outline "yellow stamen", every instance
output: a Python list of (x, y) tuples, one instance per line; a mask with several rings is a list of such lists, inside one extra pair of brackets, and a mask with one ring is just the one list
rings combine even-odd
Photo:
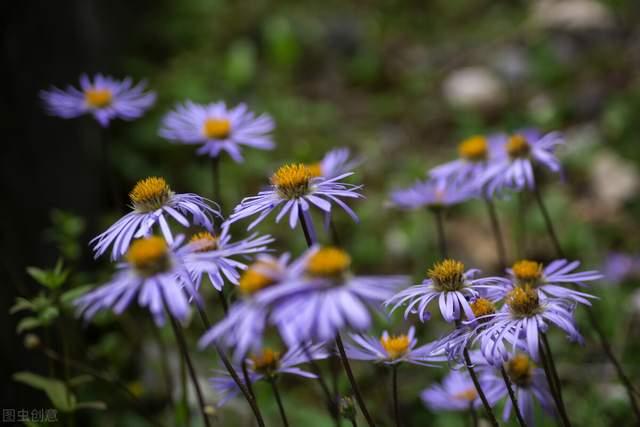
[(159, 177), (149, 177), (138, 182), (129, 194), (130, 199), (132, 202), (135, 209), (145, 212), (157, 210), (158, 209), (165, 205), (173, 193), (164, 179)]
[(523, 286), (517, 286), (506, 295), (506, 302), (509, 307), (512, 314), (519, 317), (529, 317), (537, 314), (540, 310), (539, 298), (537, 290), (529, 285), (527, 284)]
[(390, 359), (394, 360), (399, 358), (404, 355), (407, 351), (409, 347), (410, 343), (409, 339), (407, 335), (399, 335), (397, 336), (384, 336), (380, 338), (380, 342), (382, 346), (387, 353)]
[(475, 317), (480, 317), (492, 314), (494, 314), (496, 311), (495, 305), (489, 300), (484, 298), (479, 298), (470, 304), (470, 305)]
[(458, 146), (458, 150), (459, 156), (465, 159), (470, 161), (475, 162), (483, 161), (487, 159), (488, 151), (488, 147), (487, 142), (485, 137), (481, 136), (473, 136), (461, 142)]
[(272, 175), (271, 182), (282, 197), (286, 199), (292, 199), (301, 197), (307, 194), (309, 190), (309, 182), (313, 176), (308, 167), (303, 164), (289, 164), (281, 167)]
[(195, 234), (190, 238), (190, 243), (194, 243), (196, 246), (196, 252), (205, 252), (217, 250), (218, 246), (219, 237), (214, 235), (207, 231), (203, 231)]
[(225, 119), (209, 118), (205, 120), (202, 128), (202, 132), (205, 137), (209, 139), (226, 139), (229, 135), (231, 131), (231, 125), (229, 120)]
[(459, 291), (465, 286), (464, 271), (464, 263), (451, 259), (447, 259), (443, 261), (435, 263), (433, 267), (427, 271), (427, 275), (433, 282), (434, 287), (439, 291)]
[(113, 95), (110, 89), (103, 89), (92, 88), (85, 90), (85, 101), (88, 106), (92, 108), (103, 108), (109, 106), (112, 102)]
[(307, 262), (306, 269), (307, 273), (313, 276), (328, 277), (336, 278), (341, 276), (349, 269), (351, 262), (351, 258), (346, 251), (338, 248), (328, 246), (330, 247), (323, 247), (310, 256)]
[(531, 359), (526, 355), (522, 353), (519, 353), (506, 363), (505, 368), (509, 377), (514, 384), (521, 387), (525, 387), (530, 385), (533, 375), (535, 365)]
[(529, 260), (520, 260), (513, 264), (512, 270), (517, 282), (519, 285), (528, 284), (534, 285), (538, 284), (542, 277), (543, 271), (543, 267), (542, 263), (537, 262)]
[(319, 177), (323, 176), (322, 166), (321, 162), (317, 162), (315, 163), (306, 165), (312, 177)]
[(249, 356), (252, 362), (254, 371), (267, 375), (272, 374), (277, 370), (280, 358), (280, 352), (275, 351), (270, 348), (264, 348), (260, 353)]
[(519, 134), (514, 135), (510, 136), (506, 144), (506, 150), (510, 156), (510, 157), (515, 158), (525, 157), (529, 154), (530, 150), (530, 146), (525, 137)]
[(276, 264), (263, 261), (257, 261), (246, 270), (244, 272), (240, 278), (239, 283), (239, 290), (245, 295), (250, 295), (255, 293), (262, 289), (277, 283), (275, 279), (265, 272), (269, 270), (274, 270), (277, 268)]
[(133, 242), (125, 256), (126, 260), (141, 274), (147, 276), (153, 275), (167, 270), (169, 266), (168, 248), (165, 240), (160, 237), (153, 236), (146, 238), (138, 239)]
[(464, 390), (453, 395), (454, 398), (471, 402), (475, 400), (478, 396), (477, 391), (475, 388), (470, 388), (465, 390)]

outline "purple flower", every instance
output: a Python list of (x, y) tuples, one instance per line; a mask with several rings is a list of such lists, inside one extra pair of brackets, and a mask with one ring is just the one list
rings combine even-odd
[(371, 324), (370, 310), (375, 309), (399, 287), (408, 282), (405, 276), (355, 276), (350, 271), (351, 258), (346, 252), (338, 248), (313, 246), (290, 267), (291, 278), (288, 283), (267, 290), (257, 298), (273, 306), (272, 320), (278, 327), (281, 336), (288, 345), (310, 342), (322, 342), (334, 339), (340, 331), (348, 329), (356, 332), (366, 330)]
[[(269, 348), (265, 348), (246, 359), (246, 363), (248, 370), (248, 378), (251, 384), (263, 379), (272, 379), (282, 374), (290, 374), (313, 379), (318, 378), (315, 374), (302, 370), (298, 366), (313, 360), (321, 360), (327, 358), (328, 354), (321, 344), (311, 346), (305, 349), (301, 347), (296, 347), (290, 348), (283, 354)], [(218, 403), (218, 406), (222, 406), (230, 399), (237, 395), (240, 391), (237, 385), (226, 370), (215, 370), (216, 375), (210, 379), (213, 389), (221, 395), (221, 399)], [(240, 375), (240, 379), (243, 384), (247, 384), (244, 375)], [(242, 372), (242, 366), (235, 366), (236, 372)]]
[(167, 114), (163, 121), (163, 126), (159, 134), (168, 140), (185, 144), (194, 144), (201, 145), (196, 154), (218, 157), (225, 150), (235, 162), (243, 162), (241, 146), (246, 146), (266, 150), (274, 148), (274, 144), (270, 134), (275, 127), (273, 119), (265, 114), (257, 116), (247, 108), (246, 104), (240, 104), (233, 108), (227, 108), (224, 102), (211, 103), (206, 105), (200, 105), (189, 101), (182, 105), (178, 105), (175, 110)]
[[(129, 194), (132, 204), (132, 211), (121, 218), (104, 232), (91, 240), (96, 257), (101, 256), (112, 245), (111, 259), (115, 260), (126, 252), (132, 239), (150, 235), (154, 225), (159, 224), (161, 232), (170, 245), (173, 241), (173, 237), (166, 217), (171, 217), (184, 227), (196, 225), (212, 231), (213, 223), (213, 216), (221, 216), (218, 210), (210, 205), (211, 202), (195, 194), (190, 193), (182, 194), (174, 193), (163, 178), (150, 177), (138, 182)], [(189, 213), (192, 217), (192, 222), (187, 219)]]
[(349, 148), (337, 148), (328, 152), (319, 163), (310, 165), (308, 166), (314, 176), (321, 177), (328, 179), (336, 177), (350, 172), (361, 164), (362, 160), (357, 158), (355, 159), (350, 158), (351, 154)]
[(229, 224), (257, 214), (258, 218), (249, 225), (248, 230), (252, 229), (274, 210), (280, 206), (280, 210), (276, 218), (277, 223), (289, 213), (289, 224), (291, 228), (295, 228), (300, 214), (309, 210), (312, 205), (317, 207), (326, 214), (330, 214), (333, 202), (341, 207), (357, 222), (357, 215), (340, 198), (360, 198), (364, 197), (358, 191), (363, 187), (340, 182), (340, 180), (353, 174), (345, 173), (329, 179), (314, 177), (310, 169), (302, 164), (291, 164), (280, 167), (271, 178), (271, 188), (260, 192), (255, 196), (244, 198), (228, 219)]
[(132, 120), (142, 116), (144, 112), (154, 104), (156, 97), (154, 92), (144, 92), (146, 82), (141, 82), (134, 86), (131, 78), (127, 77), (121, 82), (111, 77), (98, 74), (92, 80), (84, 73), (80, 78), (80, 90), (70, 86), (64, 91), (55, 87), (47, 91), (41, 91), (40, 95), (45, 104), (46, 109), (49, 114), (65, 118), (74, 118), (89, 113), (105, 128), (113, 118), (120, 118), (126, 120)]
[(554, 132), (543, 135), (534, 130), (524, 130), (507, 137), (503, 137), (503, 151), (497, 155), (496, 159), (492, 161), (481, 178), (479, 185), (490, 195), (505, 189), (510, 189), (518, 191), (535, 188), (534, 166), (543, 167), (554, 173), (561, 173), (561, 165), (554, 152), (557, 146), (565, 142), (559, 132)]
[(458, 261), (447, 259), (434, 265), (428, 272), (428, 277), (421, 284), (412, 286), (399, 292), (384, 302), (385, 306), (392, 305), (391, 313), (404, 304), (409, 303), (404, 313), (406, 319), (410, 313), (417, 313), (422, 322), (430, 318), (430, 312), (426, 309), (432, 301), (438, 299), (440, 311), (445, 321), (452, 322), (461, 319), (463, 311), (468, 319), (473, 319), (474, 315), (469, 300), (476, 298), (480, 295), (479, 289), (490, 286), (501, 279), (495, 277), (479, 278), (474, 278), (480, 271), (476, 269), (464, 271), (464, 264)]
[(126, 254), (126, 263), (120, 263), (117, 271), (110, 282), (78, 298), (74, 303), (83, 317), (87, 320), (91, 319), (98, 311), (110, 308), (117, 314), (121, 314), (136, 297), (140, 306), (147, 307), (152, 314), (157, 325), (164, 324), (164, 310), (165, 304), (172, 317), (185, 321), (189, 312), (189, 298), (195, 298), (199, 302), (199, 298), (193, 287), (189, 274), (184, 267), (184, 256), (192, 250), (187, 246), (179, 247), (183, 240), (182, 236), (178, 236), (171, 247), (161, 237), (153, 236), (134, 241)]
[(185, 258), (185, 266), (192, 276), (196, 289), (199, 289), (202, 279), (206, 276), (217, 291), (221, 291), (224, 285), (225, 278), (234, 285), (238, 285), (240, 275), (239, 271), (248, 268), (244, 262), (238, 261), (235, 257), (242, 256), (246, 258), (250, 255), (267, 251), (267, 245), (275, 240), (269, 235), (260, 236), (255, 233), (244, 239), (234, 242), (230, 242), (231, 238), (227, 227), (222, 227), (221, 235), (215, 235), (207, 231), (197, 233), (191, 237), (189, 243), (195, 250)]
[(482, 405), (475, 387), (468, 373), (464, 371), (456, 370), (452, 370), (443, 380), (441, 384), (435, 384), (424, 390), (421, 394), (421, 399), (428, 408), (434, 411), (446, 410), (453, 411), (467, 411), (472, 407), (477, 408)]
[(216, 342), (229, 348), (234, 348), (234, 360), (239, 361), (243, 359), (249, 351), (256, 351), (261, 347), (263, 334), (269, 322), (270, 306), (260, 301), (257, 297), (272, 287), (279, 288), (289, 277), (289, 271), (287, 267), (290, 255), (284, 254), (278, 258), (268, 255), (259, 255), (256, 261), (245, 270), (239, 280), (239, 290), (242, 298), (231, 306), (227, 315), (203, 335), (199, 342), (199, 347), (204, 348)]
[(357, 360), (372, 361), (389, 365), (393, 365), (405, 362), (418, 365), (433, 367), (433, 362), (439, 362), (447, 360), (440, 356), (435, 356), (431, 354), (433, 349), (431, 344), (427, 344), (416, 348), (417, 342), (415, 335), (415, 327), (411, 326), (408, 333), (395, 336), (391, 336), (385, 330), (380, 338), (370, 336), (351, 334), (352, 343), (348, 342), (346, 345), (346, 352), (349, 359)]
[(640, 274), (640, 257), (622, 253), (612, 252), (607, 255), (605, 262), (602, 268), (605, 280), (612, 283), (617, 284), (629, 277)]
[(463, 186), (445, 181), (444, 179), (432, 179), (422, 181), (418, 181), (409, 188), (396, 190), (391, 193), (390, 200), (391, 204), (401, 209), (410, 210), (425, 207), (436, 208), (440, 208), (458, 204), (475, 197), (475, 191), (469, 186)]

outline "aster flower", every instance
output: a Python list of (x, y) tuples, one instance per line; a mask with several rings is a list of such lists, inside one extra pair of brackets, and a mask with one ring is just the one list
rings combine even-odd
[(634, 255), (617, 252), (612, 252), (608, 254), (602, 267), (604, 279), (608, 282), (615, 284), (618, 284), (630, 277), (636, 276), (640, 274), (640, 257)]
[(471, 407), (475, 408), (479, 408), (482, 404), (472, 380), (466, 371), (452, 370), (443, 380), (441, 384), (434, 384), (423, 391), (420, 396), (425, 405), (430, 409), (434, 411), (446, 410), (453, 411), (468, 411)]
[(193, 144), (200, 145), (196, 154), (218, 157), (222, 151), (227, 152), (234, 161), (239, 162), (243, 161), (241, 150), (243, 146), (251, 147), (265, 150), (272, 149), (274, 145), (270, 134), (275, 127), (273, 119), (265, 114), (257, 116), (246, 107), (245, 103), (229, 109), (224, 102), (211, 103), (206, 105), (201, 105), (188, 101), (183, 105), (179, 105), (164, 118), (160, 135), (168, 140), (185, 144)]
[(377, 363), (382, 363), (386, 365), (395, 365), (403, 362), (430, 367), (437, 366), (432, 363), (446, 360), (442, 357), (432, 355), (432, 345), (428, 344), (420, 346), (416, 348), (417, 342), (415, 335), (415, 327), (411, 326), (407, 334), (392, 336), (385, 330), (380, 338), (369, 336), (355, 334), (351, 334), (352, 343), (347, 343), (345, 348), (348, 358), (355, 360), (373, 361)]
[[(545, 412), (551, 415), (555, 414), (553, 398), (548, 387), (548, 383), (543, 370), (535, 366), (534, 362), (525, 353), (517, 353), (504, 364), (505, 370), (514, 388), (520, 412), (528, 426), (534, 426), (534, 402), (538, 401)], [(508, 396), (508, 390), (500, 371), (494, 368), (480, 370), (480, 380), (487, 399), (493, 404)], [(511, 400), (506, 398), (503, 414), (503, 419), (506, 423), (511, 416), (512, 406)]]
[(279, 286), (289, 278), (289, 272), (287, 266), (289, 259), (289, 254), (284, 254), (277, 258), (270, 255), (262, 254), (241, 275), (238, 283), (241, 298), (231, 306), (227, 315), (203, 335), (199, 342), (199, 347), (204, 348), (215, 342), (219, 343), (229, 348), (234, 348), (234, 360), (241, 361), (249, 351), (256, 351), (261, 347), (263, 335), (269, 321), (270, 306), (260, 301), (257, 297), (270, 288)]
[(69, 85), (65, 91), (54, 87), (47, 91), (41, 91), (40, 95), (45, 104), (46, 109), (49, 114), (61, 117), (66, 119), (73, 118), (86, 114), (92, 114), (102, 127), (106, 127), (113, 118), (120, 118), (126, 120), (133, 120), (143, 115), (145, 111), (155, 103), (156, 95), (152, 92), (144, 92), (146, 82), (141, 82), (134, 86), (131, 78), (127, 77), (123, 80), (119, 81), (111, 77), (98, 74), (92, 79), (83, 73), (80, 78), (80, 90)]
[(172, 246), (161, 237), (153, 236), (135, 240), (131, 245), (125, 256), (126, 262), (118, 264), (118, 270), (108, 283), (76, 299), (74, 303), (80, 314), (89, 321), (99, 310), (111, 309), (117, 314), (122, 314), (135, 298), (141, 307), (148, 307), (157, 325), (163, 325), (165, 304), (171, 316), (182, 321), (187, 318), (189, 311), (189, 299), (194, 298), (199, 302), (199, 298), (193, 287), (189, 274), (184, 266), (184, 256), (192, 250), (187, 246), (180, 246), (184, 238), (177, 236)]
[(410, 187), (403, 189), (394, 190), (391, 194), (390, 201), (392, 205), (401, 209), (409, 210), (427, 207), (434, 209), (442, 208), (458, 204), (475, 197), (475, 191), (469, 186), (463, 186), (453, 183), (449, 183), (442, 179), (431, 179), (422, 181), (418, 181)]
[(354, 211), (343, 202), (341, 198), (360, 198), (364, 197), (358, 191), (363, 187), (341, 182), (342, 179), (352, 175), (354, 173), (345, 173), (329, 179), (314, 177), (311, 170), (303, 164), (291, 164), (280, 167), (271, 178), (271, 188), (260, 192), (255, 196), (244, 198), (228, 219), (229, 224), (257, 214), (258, 218), (249, 225), (248, 230), (253, 228), (277, 208), (281, 206), (280, 210), (276, 218), (277, 223), (289, 213), (289, 224), (291, 228), (295, 228), (300, 214), (309, 210), (312, 205), (317, 207), (326, 214), (330, 213), (334, 203), (341, 207), (357, 222), (358, 218)]
[[(263, 379), (272, 379), (282, 374), (290, 374), (313, 379), (318, 378), (315, 374), (302, 370), (298, 366), (313, 360), (321, 360), (328, 357), (328, 353), (323, 349), (322, 345), (315, 345), (305, 349), (298, 347), (290, 348), (282, 354), (270, 348), (265, 348), (246, 359), (246, 365), (248, 369), (248, 379), (252, 384)], [(237, 395), (240, 391), (236, 382), (232, 379), (227, 370), (215, 370), (216, 376), (210, 379), (213, 389), (221, 395), (221, 400), (218, 402), (218, 406), (222, 406), (230, 399)], [(242, 383), (246, 384), (246, 378), (243, 376), (240, 377)], [(236, 372), (242, 372), (242, 367), (236, 366)]]
[(267, 251), (268, 245), (275, 240), (269, 235), (260, 236), (255, 233), (244, 239), (231, 243), (231, 237), (227, 227), (222, 227), (221, 235), (215, 235), (208, 231), (199, 232), (192, 236), (189, 243), (195, 251), (185, 258), (186, 267), (192, 276), (196, 289), (199, 289), (202, 279), (206, 276), (217, 291), (221, 291), (224, 285), (225, 278), (234, 285), (238, 285), (240, 275), (239, 270), (244, 270), (248, 266), (234, 257), (242, 257), (247, 258), (251, 255)]
[(349, 148), (337, 148), (326, 153), (322, 160), (319, 162), (308, 166), (313, 176), (329, 179), (350, 172), (361, 164), (362, 160), (357, 158), (355, 159), (351, 158), (351, 154)]
[(465, 272), (464, 264), (458, 261), (449, 259), (436, 263), (428, 272), (427, 277), (421, 284), (412, 286), (399, 292), (384, 302), (385, 306), (392, 306), (391, 313), (404, 304), (408, 303), (404, 313), (405, 319), (411, 313), (417, 313), (422, 322), (429, 319), (431, 315), (427, 308), (432, 301), (438, 299), (440, 311), (445, 321), (452, 322), (461, 319), (463, 311), (468, 319), (473, 319), (474, 315), (469, 300), (479, 297), (481, 289), (490, 286), (500, 280), (496, 277), (474, 278), (481, 271), (473, 268)]
[(561, 173), (561, 165), (554, 152), (557, 146), (564, 143), (562, 136), (557, 132), (553, 132), (543, 135), (534, 130), (525, 130), (504, 138), (503, 149), (491, 163), (480, 179), (480, 185), (490, 195), (505, 188), (520, 191), (524, 189), (535, 189), (534, 167), (542, 167), (554, 173)]
[[(129, 194), (132, 205), (132, 211), (125, 215), (104, 232), (91, 240), (96, 257), (101, 256), (112, 245), (111, 257), (113, 261), (123, 255), (127, 250), (132, 239), (150, 235), (154, 225), (158, 224), (165, 239), (171, 244), (174, 240), (166, 217), (172, 218), (184, 227), (188, 227), (194, 225), (201, 226), (208, 230), (213, 230), (213, 216), (221, 217), (216, 205), (206, 199), (193, 193), (177, 194), (173, 192), (163, 178), (155, 177), (149, 177), (138, 182)], [(189, 213), (192, 217), (192, 222), (187, 219)]]
[(333, 340), (340, 331), (348, 329), (356, 332), (366, 330), (371, 324), (370, 311), (387, 298), (400, 286), (406, 284), (408, 279), (403, 276), (355, 276), (350, 271), (351, 258), (344, 250), (333, 247), (311, 246), (290, 268), (290, 279), (288, 283), (267, 290), (257, 297), (273, 306), (272, 320), (277, 325), (282, 337), (288, 345), (311, 342), (321, 342)]
[(539, 360), (539, 335), (547, 331), (550, 323), (555, 325), (566, 332), (571, 341), (582, 342), (582, 338), (576, 327), (573, 313), (575, 306), (564, 300), (540, 298), (537, 290), (529, 285), (515, 287), (505, 296), (506, 303), (501, 310), (492, 315), (487, 316), (488, 321), (476, 329), (476, 340), (480, 342), (481, 348), (486, 359), (494, 363), (504, 360), (508, 356), (505, 344), (510, 344), (512, 350), (511, 354), (515, 354), (519, 344), (537, 361)]

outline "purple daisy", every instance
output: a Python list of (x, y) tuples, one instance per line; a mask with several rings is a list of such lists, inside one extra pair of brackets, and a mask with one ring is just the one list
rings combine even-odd
[(339, 148), (328, 151), (320, 162), (308, 166), (314, 176), (321, 177), (328, 179), (350, 172), (361, 164), (362, 160), (358, 158), (352, 159), (349, 148)]
[(277, 326), (284, 341), (289, 345), (311, 342), (321, 342), (333, 340), (340, 331), (348, 329), (356, 332), (366, 330), (371, 324), (371, 310), (377, 309), (379, 304), (387, 298), (399, 287), (407, 283), (408, 279), (404, 276), (356, 276), (350, 273), (351, 257), (344, 251), (334, 247), (325, 247), (311, 246), (290, 268), (291, 278), (289, 282), (265, 291), (257, 298), (273, 306), (272, 320)]
[(452, 370), (443, 380), (441, 384), (434, 384), (423, 391), (420, 396), (425, 405), (430, 409), (434, 411), (448, 410), (449, 411), (467, 411), (471, 408), (479, 408), (482, 404), (472, 380), (466, 371)]
[(122, 82), (111, 77), (98, 74), (92, 79), (85, 74), (80, 76), (80, 90), (69, 85), (64, 91), (55, 87), (47, 91), (41, 91), (40, 95), (45, 104), (46, 109), (49, 114), (67, 119), (78, 117), (84, 114), (92, 114), (102, 127), (107, 127), (111, 119), (118, 118), (126, 120), (133, 120), (143, 115), (145, 111), (155, 103), (156, 95), (152, 92), (144, 92), (145, 82), (141, 82), (134, 86), (131, 78), (127, 77)]
[(426, 207), (433, 208), (441, 208), (461, 203), (472, 198), (476, 195), (470, 186), (463, 186), (453, 183), (449, 183), (443, 179), (431, 179), (422, 181), (418, 181), (410, 187), (403, 189), (395, 190), (391, 193), (390, 200), (391, 204), (401, 209), (410, 210)]
[(192, 249), (187, 245), (180, 247), (184, 237), (178, 235), (171, 246), (161, 237), (153, 236), (135, 240), (131, 245), (125, 256), (127, 262), (118, 264), (118, 269), (110, 282), (76, 299), (74, 303), (82, 317), (89, 321), (98, 311), (111, 308), (116, 314), (121, 314), (136, 297), (140, 306), (147, 307), (152, 314), (156, 324), (160, 326), (164, 323), (164, 313), (165, 305), (171, 316), (182, 321), (187, 318), (189, 311), (189, 299), (194, 298), (200, 302), (188, 272), (184, 266), (184, 258)]
[(167, 114), (164, 119), (160, 135), (168, 140), (185, 144), (194, 144), (201, 145), (196, 154), (218, 157), (223, 150), (228, 153), (233, 160), (239, 163), (243, 161), (241, 150), (242, 146), (268, 150), (273, 148), (274, 144), (270, 134), (275, 126), (273, 119), (268, 115), (264, 114), (257, 116), (242, 103), (235, 107), (229, 109), (224, 102), (220, 102), (203, 105), (188, 101), (183, 105), (178, 105), (175, 110)]
[[(328, 352), (325, 351), (322, 345), (315, 345), (305, 349), (298, 347), (290, 348), (282, 354), (270, 348), (265, 348), (246, 359), (246, 363), (248, 374), (248, 379), (252, 384), (263, 379), (272, 379), (282, 374), (290, 374), (313, 379), (318, 377), (314, 374), (299, 368), (299, 365), (306, 363), (312, 360), (321, 360), (328, 357)], [(222, 406), (230, 399), (237, 395), (240, 391), (236, 382), (232, 379), (227, 370), (215, 370), (216, 376), (209, 379), (214, 390), (222, 396), (217, 406)], [(236, 372), (242, 372), (242, 366), (236, 366)], [(246, 384), (246, 378), (243, 376), (240, 377), (242, 383)]]
[(244, 198), (238, 206), (237, 205), (228, 220), (229, 224), (257, 214), (258, 218), (249, 225), (248, 230), (252, 229), (273, 211), (282, 206), (276, 218), (277, 223), (289, 213), (289, 224), (291, 228), (295, 228), (301, 214), (308, 211), (313, 204), (326, 214), (330, 214), (333, 202), (343, 209), (357, 222), (358, 218), (354, 211), (343, 202), (340, 198), (360, 198), (364, 197), (358, 191), (363, 187), (341, 182), (342, 179), (352, 175), (354, 173), (345, 173), (329, 179), (314, 177), (311, 170), (303, 164), (291, 164), (280, 167), (271, 178), (271, 188), (260, 192), (255, 196)]
[(433, 348), (431, 344), (428, 344), (416, 347), (417, 343), (415, 336), (415, 327), (411, 326), (408, 333), (395, 336), (391, 336), (385, 330), (380, 338), (376, 337), (355, 334), (351, 334), (352, 343), (348, 342), (345, 347), (348, 358), (355, 360), (373, 361), (377, 363), (382, 363), (386, 365), (395, 365), (403, 362), (430, 367), (437, 366), (432, 363), (446, 361), (446, 358), (432, 354)]
[(461, 320), (463, 311), (468, 319), (474, 319), (474, 314), (469, 301), (480, 296), (480, 290), (495, 284), (501, 279), (496, 277), (474, 278), (481, 270), (476, 269), (464, 270), (464, 264), (458, 261), (449, 259), (436, 263), (428, 272), (428, 277), (421, 284), (412, 286), (399, 292), (384, 302), (385, 306), (392, 305), (391, 313), (404, 304), (409, 303), (403, 315), (406, 319), (410, 313), (417, 313), (421, 321), (429, 320), (431, 315), (427, 308), (432, 301), (438, 299), (440, 311), (445, 321), (450, 322)]
[[(126, 252), (132, 239), (150, 235), (154, 225), (159, 224), (161, 232), (170, 245), (173, 241), (173, 236), (167, 220), (167, 216), (172, 218), (184, 227), (195, 225), (203, 227), (208, 230), (213, 230), (213, 216), (221, 217), (216, 205), (200, 196), (191, 193), (181, 194), (174, 193), (163, 178), (155, 177), (150, 177), (138, 182), (129, 194), (132, 204), (132, 211), (125, 215), (104, 232), (91, 240), (96, 258), (102, 255), (112, 245), (111, 257), (114, 261)], [(192, 222), (187, 219), (189, 213), (192, 217)]]
[(255, 233), (244, 239), (231, 243), (231, 237), (227, 227), (223, 227), (220, 235), (215, 235), (208, 231), (199, 232), (192, 236), (189, 243), (194, 248), (194, 252), (186, 257), (185, 262), (186, 267), (191, 274), (197, 290), (199, 289), (202, 279), (206, 276), (217, 291), (221, 291), (224, 285), (225, 278), (234, 285), (238, 285), (240, 276), (239, 270), (243, 270), (248, 267), (244, 262), (234, 259), (241, 256), (246, 258), (251, 255), (267, 251), (268, 245), (275, 240), (269, 235), (260, 236)]
[(615, 284), (619, 284), (627, 278), (640, 275), (640, 257), (634, 255), (617, 252), (612, 252), (608, 254), (602, 267), (604, 279), (608, 282)]
[(561, 164), (554, 154), (557, 146), (564, 143), (563, 137), (557, 132), (548, 133), (543, 135), (536, 130), (523, 130), (503, 139), (503, 151), (497, 155), (496, 159), (492, 161), (480, 180), (479, 185), (490, 195), (505, 189), (520, 191), (526, 188), (531, 190), (535, 188), (534, 166), (543, 167), (554, 173), (561, 173)]

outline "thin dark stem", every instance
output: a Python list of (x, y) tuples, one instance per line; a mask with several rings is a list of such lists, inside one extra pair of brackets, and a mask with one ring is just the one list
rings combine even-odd
[(540, 211), (544, 219), (544, 220), (548, 235), (552, 242), (555, 250), (559, 258), (565, 258), (564, 252), (560, 244), (560, 242), (554, 228), (551, 218), (545, 205), (542, 198), (540, 191), (537, 186), (535, 186), (533, 192)]
[(350, 418), (350, 421), (352, 425), (352, 427), (357, 427), (357, 424), (356, 417), (352, 417), (354, 418)]
[(570, 427), (571, 423), (566, 412), (564, 405), (560, 396), (560, 389), (559, 384), (556, 384), (555, 379), (551, 365), (551, 356), (545, 350), (543, 342), (541, 337), (539, 345), (540, 347), (540, 353), (544, 370), (556, 408), (564, 426), (566, 427)]
[[(230, 375), (251, 407), (259, 427), (264, 427), (265, 425), (262, 415), (256, 401), (245, 386), (231, 363), (221, 347), (215, 342), (215, 348), (223, 364)], [(200, 317), (206, 330), (211, 329), (211, 324), (206, 314), (200, 305), (196, 304)], [(249, 385), (250, 381), (247, 381), (247, 385)]]
[(361, 411), (367, 422), (370, 427), (376, 426), (373, 420), (367, 409), (363, 398), (361, 394), (350, 366), (349, 360), (348, 360), (340, 334), (337, 334), (335, 339), (336, 343), (343, 365), (346, 374), (351, 385), (352, 390), (355, 396)]
[(247, 390), (253, 399), (253, 400), (257, 402), (256, 396), (254, 392), (250, 377), (246, 360), (243, 360), (241, 366), (244, 379), (247, 389)]
[(477, 413), (473, 404), (473, 400), (469, 405), (469, 410), (471, 418), (472, 426), (474, 427), (478, 427), (479, 423)]
[(315, 231), (311, 222), (312, 221), (307, 221), (307, 216), (301, 209), (299, 212), (299, 221), (301, 225), (304, 235), (306, 242), (309, 247), (316, 243), (317, 239), (316, 238)]
[(396, 364), (392, 366), (392, 388), (393, 400), (394, 414), (395, 422), (397, 427), (401, 427), (401, 421), (398, 400), (397, 374), (398, 369), (398, 365)]
[(221, 199), (220, 180), (220, 157), (216, 156), (211, 159), (212, 182), (213, 192), (213, 201), (217, 203), (220, 207), (222, 212), (223, 204)]
[(463, 353), (467, 369), (473, 382), (477, 392), (483, 404), (486, 413), (492, 426), (498, 427), (499, 425), (491, 407), (486, 397), (480, 384), (472, 364), (469, 354), (468, 350), (465, 346)]
[(329, 219), (329, 224), (331, 235), (332, 244), (337, 247), (341, 247), (342, 246), (336, 226), (332, 218)]
[(494, 236), (501, 271), (507, 267), (507, 258), (503, 235), (500, 226), (498, 217), (493, 200), (488, 197), (484, 198), (487, 210), (491, 223), (491, 225)]
[(309, 349), (308, 343), (307, 345), (306, 343), (302, 345), (302, 349), (313, 372), (316, 376), (322, 389), (325, 396), (327, 407), (331, 416), (334, 420), (337, 426), (339, 424), (339, 417), (338, 400), (333, 397), (329, 388), (325, 380), (320, 367), (317, 363), (313, 358)]
[(228, 304), (226, 300), (226, 297), (224, 293), (224, 288), (221, 288), (218, 292), (219, 297), (225, 316), (228, 314)]
[(448, 258), (448, 252), (446, 240), (445, 236), (444, 223), (444, 210), (440, 208), (436, 209), (431, 210), (434, 216), (439, 249), (442, 260)]
[(269, 382), (271, 384), (272, 390), (278, 406), (280, 414), (283, 424), (284, 427), (288, 427), (289, 425), (284, 408), (278, 389), (275, 378), (271, 378), (270, 377)]
[(171, 315), (167, 309), (167, 314), (170, 320), (178, 345), (188, 369), (196, 394), (197, 399), (203, 420), (206, 427), (210, 427), (210, 422), (207, 414), (206, 407), (202, 393), (192, 361), (190, 357), (185, 339), (180, 326), (172, 315)]
[(528, 427), (521, 413), (518, 403), (517, 396), (513, 389), (512, 384), (503, 366), (501, 366), (501, 373), (505, 384), (507, 388), (510, 399), (518, 421), (521, 427)]

